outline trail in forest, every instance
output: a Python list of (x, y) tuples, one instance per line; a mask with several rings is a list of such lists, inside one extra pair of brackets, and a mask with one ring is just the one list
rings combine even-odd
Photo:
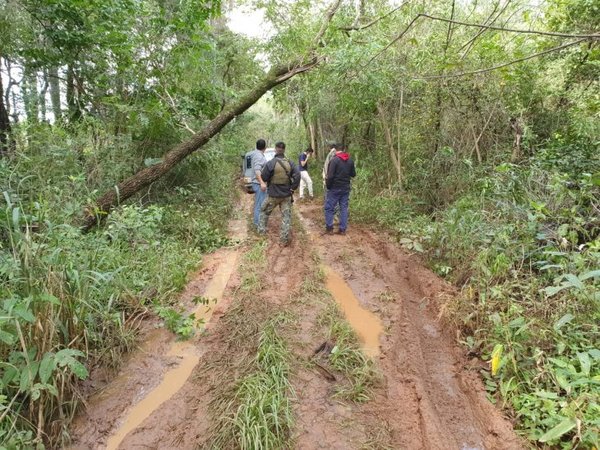
[[(211, 448), (211, 428), (218, 419), (210, 405), (217, 401), (223, 385), (235, 383), (244, 370), (243, 363), (252, 351), (234, 338), (242, 333), (233, 326), (248, 327), (249, 333), (256, 333), (262, 318), (279, 311), (291, 314), (298, 323), (286, 337), (297, 364), (293, 368), (295, 428), (291, 437), (295, 449), (409, 448), (414, 449), (517, 449), (522, 447), (510, 424), (488, 400), (478, 375), (468, 364), (449, 329), (438, 320), (440, 303), (453, 294), (453, 289), (401, 250), (384, 235), (361, 227), (352, 227), (347, 236), (320, 236), (322, 208), (314, 203), (301, 205), (298, 210), (302, 226), (308, 234), (296, 230), (292, 246), (281, 249), (275, 242), (279, 216), (273, 215), (264, 271), (260, 274), (263, 290), (260, 297), (240, 308), (233, 304), (241, 279), (238, 257), (248, 247), (244, 245), (219, 251), (206, 260), (182, 296), (185, 302), (218, 286), (216, 313), (208, 320), (208, 331), (189, 343), (178, 343), (164, 330), (149, 330), (140, 348), (125, 363), (119, 375), (88, 402), (88, 407), (73, 424), (74, 448)], [(325, 268), (327, 287), (356, 330), (365, 352), (372, 357), (381, 377), (370, 401), (360, 404), (339, 401), (333, 394), (337, 385), (308, 363), (315, 349), (329, 338), (327, 331), (318, 319), (328, 305), (318, 301), (309, 305), (300, 297), (302, 282), (319, 267)], [(172, 349), (184, 347), (188, 357), (172, 357)], [(178, 386), (166, 381), (176, 371), (180, 371)], [(238, 230), (246, 224), (239, 219), (232, 227)], [(173, 391), (161, 396), (165, 384)]]

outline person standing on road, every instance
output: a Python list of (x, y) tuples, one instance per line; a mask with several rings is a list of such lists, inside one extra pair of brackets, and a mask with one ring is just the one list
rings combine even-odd
[(304, 192), (305, 188), (308, 188), (308, 192), (311, 200), (313, 199), (313, 183), (308, 171), (308, 161), (314, 152), (312, 148), (308, 147), (305, 151), (300, 154), (299, 159), (299, 164), (298, 166), (300, 174), (299, 197), (301, 201), (304, 197)]
[(265, 164), (262, 170), (262, 180), (268, 184), (268, 198), (262, 206), (259, 223), (259, 233), (266, 234), (268, 220), (274, 208), (279, 205), (282, 215), (282, 222), (280, 232), (280, 240), (282, 245), (287, 246), (290, 242), (291, 217), (293, 191), (298, 188), (300, 181), (300, 174), (294, 163), (285, 157), (285, 143), (279, 141), (275, 146), (275, 157)]
[(255, 195), (253, 213), (253, 223), (258, 230), (261, 208), (267, 196), (267, 184), (263, 181), (261, 173), (263, 168), (266, 163), (266, 159), (264, 154), (266, 147), (266, 143), (264, 139), (258, 139), (256, 143), (256, 149), (251, 153), (252, 181), (252, 188)]
[(348, 223), (349, 198), (351, 187), (351, 178), (356, 177), (355, 165), (349, 154), (343, 145), (336, 149), (336, 154), (331, 160), (328, 166), (326, 181), (327, 192), (324, 210), (325, 210), (326, 234), (333, 234), (333, 228), (334, 212), (337, 205), (339, 205), (340, 211), (339, 234), (345, 235)]

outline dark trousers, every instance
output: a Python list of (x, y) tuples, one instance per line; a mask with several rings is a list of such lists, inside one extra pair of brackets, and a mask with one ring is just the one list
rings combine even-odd
[(351, 191), (343, 189), (331, 189), (327, 191), (325, 206), (325, 219), (327, 229), (333, 229), (333, 224), (335, 209), (339, 205), (340, 212), (339, 231), (346, 231), (348, 220), (349, 195)]

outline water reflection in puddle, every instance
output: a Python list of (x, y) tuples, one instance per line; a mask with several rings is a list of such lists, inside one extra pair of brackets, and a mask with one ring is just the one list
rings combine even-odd
[(374, 357), (380, 354), (379, 338), (383, 330), (382, 322), (377, 315), (362, 307), (359, 301), (351, 289), (341, 276), (334, 271), (331, 267), (325, 266), (324, 268), (326, 276), (326, 286), (340, 306), (346, 319), (355, 331), (362, 345), (362, 349), (367, 356)]

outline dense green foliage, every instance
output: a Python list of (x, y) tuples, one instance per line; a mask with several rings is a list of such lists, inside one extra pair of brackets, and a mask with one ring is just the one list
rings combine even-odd
[(82, 206), (88, 202), (93, 190), (135, 164), (136, 145), (123, 136), (113, 137), (97, 126), (81, 125), (79, 134), (71, 132), (67, 143), (60, 129), (29, 131), (30, 143), (19, 150), (12, 161), (3, 161), (1, 167), (5, 205), (1, 214), (2, 248), (0, 252), (3, 303), (0, 324), (0, 349), (3, 367), (1, 404), (8, 414), (0, 431), (3, 441), (10, 445), (22, 445), (34, 436), (23, 425), (26, 418), (47, 434), (48, 442), (59, 442), (77, 403), (77, 378), (85, 379), (88, 368), (97, 365), (117, 367), (122, 352), (130, 348), (141, 318), (153, 310), (160, 314), (185, 284), (188, 271), (200, 264), (202, 254), (226, 243), (226, 223), (235, 189), (232, 171), (238, 158), (237, 151), (227, 157), (226, 148), (238, 149), (241, 143), (225, 136), (214, 144), (211, 150), (192, 160), (170, 178), (132, 203), (118, 208), (101, 231), (82, 235), (76, 225)]
[(0, 159), (0, 189), (3, 193), (0, 226), (0, 447), (17, 448), (44, 444), (59, 448), (68, 442), (68, 426), (80, 400), (80, 382), (96, 367), (118, 368), (122, 353), (131, 348), (142, 319), (152, 313), (164, 319), (164, 325), (187, 337), (195, 331), (187, 316), (170, 305), (185, 284), (188, 272), (200, 264), (201, 255), (226, 243), (226, 220), (231, 211), (240, 152), (250, 145), (245, 136), (255, 132), (252, 113), (230, 125), (201, 155), (195, 156), (113, 213), (101, 229), (84, 235), (78, 227), (85, 207), (122, 178), (157, 162), (165, 151), (216, 114), (240, 90), (250, 85), (259, 72), (253, 61), (253, 42), (231, 34), (216, 17), (218, 2), (207, 3), (202, 8), (192, 2), (53, 2), (24, 0), (0, 2), (0, 61), (4, 86), (2, 101), (11, 116), (10, 145), (1, 149), (7, 157)]
[[(0, 189), (3, 193), (0, 219), (0, 446), (61, 445), (68, 441), (67, 427), (78, 402), (78, 382), (99, 364), (117, 367), (121, 353), (131, 347), (140, 319), (149, 312), (159, 315), (168, 327), (185, 336), (194, 332), (188, 317), (169, 304), (203, 254), (226, 242), (223, 228), (231, 208), (233, 177), (241, 149), (247, 149), (256, 136), (288, 141), (291, 157), (309, 143), (321, 158), (329, 141), (347, 142), (359, 168), (352, 199), (352, 217), (393, 231), (406, 249), (421, 254), (431, 267), (461, 288), (461, 295), (444, 307), (448, 318), (459, 324), (468, 353), (492, 361), (491, 369), (482, 371), (491, 398), (516, 417), (519, 429), (534, 444), (561, 447), (599, 447), (600, 411), (600, 148), (599, 44), (600, 14), (598, 2), (587, 0), (441, 2), (341, 1), (330, 26), (315, 44), (326, 5), (317, 1), (256, 0), (273, 27), (273, 36), (261, 44), (232, 33), (219, 15), (220, 1), (94, 0), (0, 0)], [(160, 161), (166, 150), (202, 127), (264, 75), (257, 60), (268, 58), (270, 64), (296, 60), (316, 47), (320, 65), (305, 76), (295, 78), (272, 92), (276, 113), (264, 102), (250, 114), (236, 118), (214, 142), (119, 208), (96, 231), (82, 235), (78, 227), (84, 208), (123, 178)], [(357, 382), (350, 394), (360, 396), (366, 383)], [(319, 188), (319, 168), (313, 163), (315, 185)]]
[[(328, 64), (304, 78), (293, 80), (275, 94), (280, 109), (299, 113), (304, 133), (323, 156), (326, 142), (345, 141), (357, 161), (358, 173), (351, 206), (352, 217), (393, 230), (404, 247), (423, 256), (433, 269), (461, 287), (461, 295), (445, 307), (447, 317), (459, 324), (468, 353), (494, 362), (494, 369), (482, 371), (490, 397), (514, 415), (523, 434), (534, 443), (563, 447), (598, 447), (600, 423), (600, 168), (599, 74), (600, 49), (597, 40), (486, 30), (416, 16), (422, 14), (467, 23), (571, 35), (597, 34), (600, 24), (597, 3), (571, 0), (533, 6), (523, 2), (407, 3), (397, 10), (386, 2), (360, 2), (362, 10), (344, 4), (336, 23), (341, 29), (328, 31)], [(548, 51), (542, 56), (520, 61), (528, 56)]]

